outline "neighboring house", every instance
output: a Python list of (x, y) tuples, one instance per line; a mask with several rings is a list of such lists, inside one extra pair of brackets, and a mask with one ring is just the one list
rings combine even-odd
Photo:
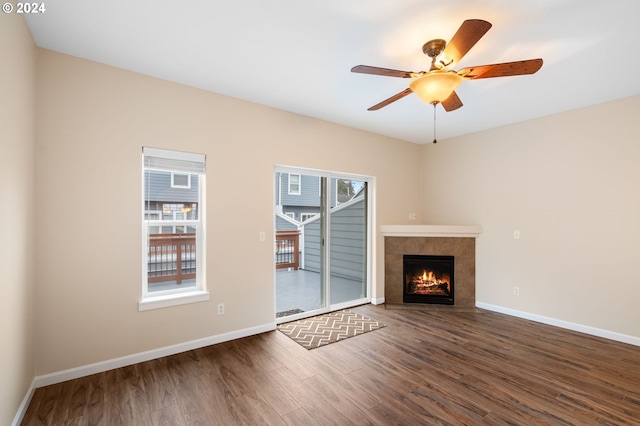
[[(299, 223), (300, 223), (320, 213), (320, 177), (293, 173), (277, 172), (275, 175), (275, 193), (276, 213), (287, 217)], [(335, 197), (332, 195), (331, 205), (335, 205)], [(285, 223), (286, 229), (290, 229)]]
[[(281, 172), (275, 173), (275, 180), (276, 214), (288, 217), (298, 223), (304, 222), (320, 214), (320, 177), (300, 174)], [(346, 202), (355, 197), (356, 194), (339, 193), (338, 188), (338, 182), (344, 183), (348, 181), (333, 178), (332, 183), (333, 192), (331, 190), (329, 203), (331, 208)], [(276, 230), (291, 230), (293, 223), (276, 219)]]
[[(331, 276), (344, 278), (364, 282), (365, 278), (366, 258), (365, 242), (367, 237), (366, 216), (366, 201), (363, 188), (354, 195), (352, 199), (332, 209), (330, 213), (332, 227), (331, 240)], [(303, 254), (302, 258), (304, 269), (309, 271), (320, 272), (320, 218), (315, 218), (303, 224), (305, 238), (301, 244)]]
[[(196, 219), (199, 211), (198, 200), (199, 177), (197, 174), (179, 173), (166, 171), (146, 170), (145, 175), (145, 203), (144, 207), (145, 219), (154, 220), (185, 220)], [(180, 226), (163, 226), (161, 230), (153, 226), (150, 233), (175, 233), (192, 232), (193, 230)]]

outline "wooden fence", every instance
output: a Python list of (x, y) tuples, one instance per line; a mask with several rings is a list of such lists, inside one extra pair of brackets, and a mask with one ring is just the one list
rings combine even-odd
[[(194, 233), (184, 233), (180, 234), (154, 234), (149, 237), (148, 266), (148, 283), (174, 281), (179, 285), (184, 280), (196, 278), (196, 239)], [(299, 269), (299, 249), (300, 231), (277, 231), (275, 244), (276, 262), (276, 269), (288, 268)]]
[(300, 231), (276, 231), (275, 254), (276, 252), (276, 269), (291, 268), (295, 270), (299, 269), (299, 241)]
[(154, 234), (149, 237), (148, 268), (148, 282), (151, 283), (174, 281), (179, 285), (184, 280), (196, 278), (196, 240), (195, 233), (183, 233), (179, 234)]

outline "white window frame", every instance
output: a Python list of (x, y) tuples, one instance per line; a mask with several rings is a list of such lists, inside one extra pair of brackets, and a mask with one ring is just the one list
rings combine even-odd
[(145, 208), (144, 213), (144, 221), (153, 220), (148, 216), (155, 215), (159, 218), (162, 218), (162, 211), (160, 210), (146, 210)]
[[(300, 195), (301, 193), (301, 189), (302, 183), (300, 174), (290, 173), (289, 172), (288, 185), (288, 194), (293, 195)], [(298, 180), (297, 186), (297, 190), (292, 190), (292, 186), (291, 179), (292, 176), (297, 176)]]
[[(205, 198), (205, 155), (143, 147), (142, 152), (142, 240), (142, 281), (141, 298), (138, 304), (139, 311), (143, 311), (196, 302), (209, 300), (210, 295), (206, 288), (205, 271), (205, 219), (204, 207), (206, 203)], [(149, 292), (147, 264), (149, 233), (149, 229), (156, 226), (172, 226), (175, 231), (175, 226), (190, 227), (196, 229), (196, 286)], [(145, 214), (152, 211), (146, 211), (145, 200), (145, 174), (148, 170), (176, 172), (178, 174), (197, 174), (199, 177), (198, 192), (199, 190), (198, 219), (182, 220), (152, 220), (145, 218)], [(173, 185), (173, 172), (171, 183)], [(189, 167), (195, 168), (191, 171)]]

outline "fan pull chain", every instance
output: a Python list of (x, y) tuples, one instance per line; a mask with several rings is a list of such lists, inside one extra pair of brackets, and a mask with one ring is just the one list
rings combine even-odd
[(437, 103), (435, 102), (433, 102), (434, 112), (434, 122), (433, 129), (434, 137), (433, 142), (434, 144), (437, 143), (436, 134), (436, 107)]

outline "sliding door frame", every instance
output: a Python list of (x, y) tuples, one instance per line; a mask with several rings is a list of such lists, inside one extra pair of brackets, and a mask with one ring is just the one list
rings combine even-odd
[[(368, 303), (372, 300), (372, 293), (373, 273), (372, 269), (374, 217), (374, 200), (375, 184), (373, 176), (297, 167), (276, 165), (274, 169), (274, 176), (278, 173), (287, 173), (311, 176), (318, 176), (320, 180), (321, 232), (321, 261), (322, 265), (320, 276), (322, 291), (323, 303), (321, 308), (308, 311), (276, 319), (276, 323), (285, 322)], [(365, 205), (366, 219), (365, 242), (365, 251), (364, 255), (365, 263), (364, 271), (366, 284), (366, 292), (365, 297), (331, 305), (331, 280), (330, 276), (331, 266), (331, 255), (330, 251), (331, 243), (331, 197), (329, 191), (336, 191), (331, 182), (338, 179), (366, 182)], [(274, 312), (277, 312), (276, 304), (277, 302), (275, 257), (274, 253), (273, 269), (274, 277)], [(274, 193), (274, 231), (276, 228), (275, 221), (277, 204)]]

